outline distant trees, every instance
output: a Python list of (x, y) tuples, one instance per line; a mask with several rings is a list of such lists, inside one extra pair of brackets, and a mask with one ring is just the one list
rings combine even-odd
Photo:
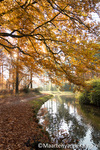
[[(33, 74), (33, 68), (32, 68), (34, 64), (32, 63), (34, 62), (31, 62), (27, 64), (27, 61), (23, 60), (23, 57), (19, 51), (15, 53), (15, 50), (13, 54), (5, 53), (2, 49), (0, 52), (0, 90), (15, 91), (17, 94), (20, 88), (21, 89), (22, 89), (26, 87), (27, 88), (32, 88), (32, 78), (35, 74), (34, 72)], [(36, 74), (37, 74), (39, 70), (37, 68), (37, 72)], [(35, 69), (35, 66), (34, 67)]]
[(60, 91), (73, 91), (74, 89), (73, 90), (74, 86), (75, 85), (72, 85), (67, 82), (68, 83), (63, 83), (63, 84), (60, 89)]

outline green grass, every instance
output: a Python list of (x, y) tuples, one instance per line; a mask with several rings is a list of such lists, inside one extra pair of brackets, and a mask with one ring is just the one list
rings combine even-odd
[(29, 103), (32, 107), (34, 111), (35, 114), (37, 114), (37, 113), (40, 108), (44, 103), (45, 102), (53, 97), (53, 95), (46, 95), (44, 96), (43, 96), (39, 98), (34, 99), (31, 101), (29, 101)]

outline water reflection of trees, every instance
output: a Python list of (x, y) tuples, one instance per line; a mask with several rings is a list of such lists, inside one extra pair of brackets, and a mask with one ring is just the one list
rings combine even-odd
[[(76, 115), (77, 115), (75, 112), (75, 103), (73, 99), (74, 98), (68, 98), (67, 96), (67, 98), (63, 96), (63, 99), (64, 103), (62, 104), (66, 103), (67, 107), (66, 111), (65, 109), (66, 112), (64, 118), (67, 123), (69, 127), (69, 133), (72, 138), (81, 139), (85, 137), (86, 135), (87, 128), (82, 119), (80, 120), (78, 120)], [(70, 114), (69, 112), (70, 106), (73, 107), (74, 111), (74, 114)]]
[[(67, 97), (67, 102), (65, 98), (65, 102), (62, 104), (66, 103), (66, 105), (69, 101), (69, 105), (67, 105), (67, 109), (63, 111), (65, 111), (66, 112), (64, 116), (64, 120), (65, 120), (69, 128), (69, 133), (71, 137), (72, 138), (77, 140), (78, 139), (84, 138), (86, 134), (87, 128), (83, 121), (81, 119), (80, 121), (77, 119), (75, 111), (74, 110), (74, 114), (70, 114), (69, 111), (70, 107), (73, 103), (73, 99), (71, 98), (68, 99)], [(75, 109), (74, 107), (73, 109)]]
[(99, 130), (100, 130), (100, 108), (98, 108), (91, 106), (80, 105), (80, 107), (78, 107), (78, 111), (80, 115), (81, 113), (83, 117), (84, 115), (85, 120), (90, 123), (92, 123), (90, 124)]
[(100, 131), (98, 132), (99, 131), (95, 128), (92, 128), (92, 130), (91, 134), (93, 142), (97, 145), (98, 149), (99, 150), (100, 148)]
[[(80, 145), (83, 140), (84, 142), (84, 137), (86, 137), (88, 132), (88, 129), (91, 130), (90, 136), (91, 140), (90, 138), (92, 144), (97, 145), (98, 149), (100, 149), (100, 133), (97, 127), (99, 126), (94, 126), (94, 120), (98, 125), (100, 120), (98, 122), (99, 115), (97, 114), (100, 114), (97, 109), (94, 112), (94, 109), (89, 109), (89, 107), (84, 108), (84, 109), (80, 107), (76, 108), (75, 103), (76, 102), (72, 100), (74, 99), (70, 97), (55, 96), (53, 99), (48, 101), (41, 109), (42, 113), (40, 113), (43, 120), (43, 124), (51, 136), (53, 140), (51, 141), (58, 143), (74, 143), (80, 140)], [(65, 126), (62, 125), (64, 124)]]
[(100, 109), (95, 107), (89, 106), (85, 106), (83, 105), (79, 107), (78, 110), (79, 114), (83, 114), (81, 115), (84, 116), (86, 122), (90, 124), (91, 126), (91, 141), (93, 141), (93, 143), (97, 145), (98, 149), (100, 149)]
[[(48, 113), (45, 114), (44, 118), (50, 122), (47, 125), (46, 123), (46, 127), (51, 136), (54, 141), (58, 142), (67, 141), (67, 143), (79, 141), (77, 140), (85, 137), (87, 129), (85, 124), (81, 121), (81, 122), (78, 121), (76, 117), (74, 113), (74, 115), (70, 114), (69, 110), (71, 105), (72, 105), (73, 101), (73, 99), (71, 98), (67, 98), (67, 103), (66, 100), (66, 99), (65, 99), (61, 97), (55, 97), (54, 99), (56, 107), (55, 108), (56, 110), (54, 114), (53, 100), (51, 101), (49, 101), (48, 106), (43, 106), (45, 107), (43, 108), (48, 107)], [(61, 127), (63, 123), (67, 123), (66, 124), (68, 128), (67, 128), (63, 130)], [(67, 108), (65, 108), (65, 103), (67, 106)], [(68, 134), (69, 132), (69, 136)]]

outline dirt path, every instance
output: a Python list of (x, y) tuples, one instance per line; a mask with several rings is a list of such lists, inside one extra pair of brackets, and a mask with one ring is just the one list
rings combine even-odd
[(31, 97), (24, 99), (23, 99), (18, 102), (26, 102), (30, 100), (39, 98), (45, 96), (47, 94), (41, 94), (43, 95), (39, 95)]
[(33, 93), (29, 94), (21, 95), (11, 95), (7, 97), (6, 95), (4, 98), (0, 98), (0, 106), (4, 105), (13, 104), (17, 104), (22, 102), (26, 102), (33, 99), (36, 99), (45, 95), (47, 94), (41, 94), (37, 95)]

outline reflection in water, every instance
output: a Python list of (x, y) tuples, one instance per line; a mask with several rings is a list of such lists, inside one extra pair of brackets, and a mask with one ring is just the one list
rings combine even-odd
[[(83, 109), (75, 106), (75, 102), (74, 98), (63, 96), (55, 96), (53, 99), (49, 100), (43, 105), (39, 111), (38, 115), (39, 121), (40, 119), (40, 124), (42, 124), (44, 128), (48, 131), (51, 137), (52, 142), (61, 144), (61, 143), (73, 145), (77, 146), (82, 145), (82, 147), (86, 147), (84, 149), (88, 148), (88, 150), (98, 150), (100, 146), (100, 142), (99, 144), (100, 138), (100, 128), (97, 128), (97, 126), (91, 124), (93, 124), (92, 119), (87, 119), (87, 115), (86, 117), (87, 112), (86, 111), (82, 111)], [(100, 119), (100, 117), (96, 116), (96, 120), (99, 117), (99, 121)], [(95, 123), (100, 125), (100, 121), (99, 122)], [(95, 118), (95, 116), (94, 114), (94, 118), (93, 121)], [(95, 113), (96, 114), (96, 110)], [(100, 114), (100, 111), (99, 112)]]

